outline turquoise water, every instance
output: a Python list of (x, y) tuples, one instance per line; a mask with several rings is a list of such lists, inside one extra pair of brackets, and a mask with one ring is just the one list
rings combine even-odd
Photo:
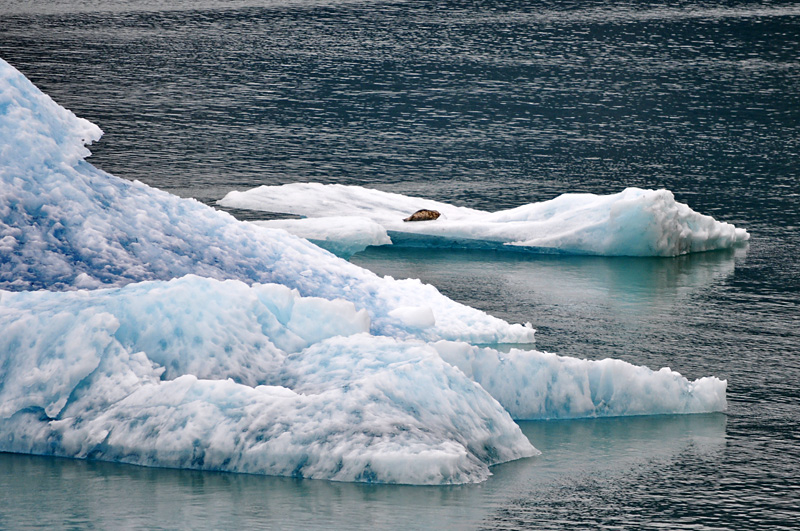
[(536, 348), (578, 357), (623, 359), (655, 368), (668, 366), (691, 378), (714, 375), (728, 380), (729, 412), (716, 415), (525, 423), (522, 428), (543, 456), (493, 468), (494, 476), (481, 485), (439, 488), (371, 486), (133, 467), (0, 453), (0, 528), (41, 527), (156, 528), (582, 528), (791, 529), (800, 525), (800, 394), (799, 297), (800, 289), (800, 9), (792, 2), (451, 2), (233, 2), (222, 8), (204, 1), (58, 2), (45, 4), (0, 0), (0, 54), (55, 100), (105, 129), (90, 161), (106, 171), (212, 204), (229, 190), (299, 181), (354, 184), (492, 210), (548, 199), (565, 192), (614, 193), (627, 186), (666, 187), (695, 210), (746, 228), (753, 236), (748, 246), (735, 251), (662, 259), (506, 255), (502, 253), (370, 249), (351, 260), (384, 275), (421, 278), (449, 296), (512, 322), (531, 322), (538, 331)]

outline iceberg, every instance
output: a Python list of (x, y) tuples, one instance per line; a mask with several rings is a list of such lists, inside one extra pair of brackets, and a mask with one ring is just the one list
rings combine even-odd
[[(0, 451), (107, 460), (140, 465), (269, 474), (343, 481), (422, 484), (478, 483), (491, 475), (490, 466), (538, 454), (513, 420), (719, 411), (725, 409), (726, 382), (712, 377), (690, 381), (669, 368), (656, 371), (615, 360), (587, 361), (516, 348), (507, 353), (480, 344), (532, 344), (535, 332), (530, 325), (511, 324), (455, 302), (417, 280), (382, 279), (281, 228), (267, 228), (243, 222), (210, 207), (107, 174), (88, 163), (86, 145), (100, 138), (100, 129), (56, 104), (10, 65), (0, 62)], [(318, 229), (332, 242), (367, 234), (356, 246), (389, 238), (367, 215)]]
[[(379, 224), (394, 244), (415, 247), (444, 247), (490, 249), (529, 252), (551, 252), (616, 256), (676, 256), (689, 253), (730, 248), (749, 239), (747, 231), (698, 213), (676, 200), (670, 191), (628, 188), (619, 193), (605, 196), (590, 194), (564, 194), (551, 200), (492, 213), (430, 200), (353, 186), (312, 183), (293, 183), (280, 186), (261, 186), (250, 190), (229, 192), (218, 204), (225, 207), (292, 214), (306, 216), (306, 220), (294, 220), (284, 228), (302, 237), (331, 239), (342, 214)], [(440, 219), (420, 222), (403, 222), (404, 218), (420, 209), (437, 210), (441, 215)], [(342, 230), (342, 244), (366, 240), (366, 230), (357, 237)], [(264, 221), (261, 226), (279, 226), (280, 221)], [(318, 237), (315, 227), (325, 227)], [(370, 245), (384, 245), (390, 242), (384, 241)]]
[(444, 360), (429, 346), (369, 335), (369, 318), (347, 301), (302, 297), (285, 286), (212, 280), (191, 275), (171, 281), (142, 282), (119, 289), (67, 292), (0, 292), (0, 350), (3, 354), (0, 377), (0, 450), (110, 460), (134, 464), (232, 471), (351, 481), (429, 484), (465, 483), (486, 480), (489, 465), (538, 454), (503, 408), (486, 391)]

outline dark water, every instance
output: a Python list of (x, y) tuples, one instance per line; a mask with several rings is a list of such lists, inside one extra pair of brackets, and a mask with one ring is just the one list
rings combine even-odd
[(373, 249), (352, 259), (384, 275), (421, 277), (452, 297), (513, 322), (530, 321), (537, 328), (539, 349), (582, 357), (615, 357), (656, 368), (667, 365), (692, 378), (713, 375), (728, 379), (729, 410), (725, 415), (528, 423), (523, 428), (544, 456), (498, 467), (483, 485), (449, 488), (381, 487), (139, 468), (25, 456), (0, 456), (0, 526), (149, 527), (577, 528), (788, 529), (800, 527), (800, 264), (800, 6), (790, 2), (615, 2), (608, 1), (490, 2), (247, 2), (157, 1), (36, 3), (0, 0), (0, 54), (57, 101), (106, 131), (91, 161), (108, 172), (211, 203), (233, 189), (300, 181), (355, 184), (493, 210), (574, 192), (614, 193), (627, 186), (666, 187), (694, 209), (748, 229), (753, 237), (747, 249), (669, 259), (638, 259), (429, 252)]

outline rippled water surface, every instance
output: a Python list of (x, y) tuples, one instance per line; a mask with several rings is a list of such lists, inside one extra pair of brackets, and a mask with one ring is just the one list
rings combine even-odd
[(748, 229), (753, 237), (746, 249), (666, 259), (502, 255), (497, 253), (370, 249), (352, 261), (386, 275), (422, 278), (449, 296), (513, 322), (530, 321), (538, 330), (537, 348), (583, 358), (615, 357), (654, 368), (669, 366), (692, 378), (713, 375), (728, 379), (729, 411), (719, 415), (524, 423), (523, 429), (543, 456), (496, 467), (494, 477), (482, 485), (440, 488), (370, 486), (129, 467), (111, 464), (0, 454), (0, 526), (175, 528), (263, 527), (444, 528), (582, 528), (791, 529), (800, 527), (800, 333), (800, 183), (800, 6), (791, 2), (651, 2), (573, 1), (395, 2), (135, 0), (110, 2), (0, 0), (0, 55), (68, 109), (100, 125), (107, 134), (93, 149), (92, 163), (110, 172), (211, 204), (230, 190), (301, 181), (354, 184), (493, 210), (551, 198), (563, 192), (614, 193), (627, 186), (666, 187), (694, 209)]

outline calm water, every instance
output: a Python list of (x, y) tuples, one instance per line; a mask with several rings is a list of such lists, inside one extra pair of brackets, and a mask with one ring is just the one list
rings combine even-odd
[(60, 103), (106, 131), (91, 161), (107, 171), (211, 204), (232, 189), (299, 181), (356, 184), (494, 210), (574, 192), (612, 193), (627, 186), (666, 187), (696, 210), (749, 229), (753, 238), (746, 249), (670, 259), (641, 259), (505, 255), (493, 253), (372, 249), (352, 261), (386, 275), (421, 278), (456, 299), (513, 322), (531, 321), (538, 330), (537, 348), (580, 357), (615, 357), (656, 368), (667, 365), (692, 378), (713, 374), (728, 379), (729, 411), (719, 415), (526, 423), (522, 427), (543, 456), (494, 468), (495, 476), (482, 485), (441, 488), (370, 486), (132, 467), (0, 453), (0, 526), (217, 528), (221, 527), (490, 528), (586, 528), (787, 529), (800, 527), (800, 261), (800, 7), (790, 2), (619, 2), (602, 1), (496, 2), (229, 2), (133, 0), (125, 2), (32, 2), (0, 0), (0, 54)]

